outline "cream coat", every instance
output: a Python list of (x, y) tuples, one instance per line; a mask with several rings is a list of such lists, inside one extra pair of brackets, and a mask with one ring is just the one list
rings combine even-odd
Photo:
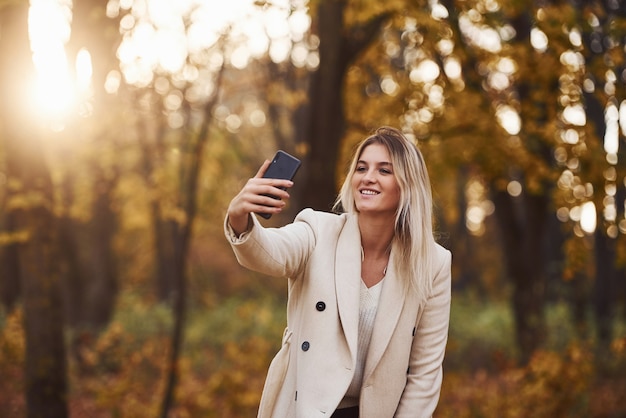
[[(263, 228), (255, 217), (250, 231), (236, 238), (226, 223), (225, 232), (241, 265), (267, 275), (288, 278), (287, 326), (283, 339), (283, 346), (270, 365), (258, 414), (259, 418), (329, 418), (340, 402), (352, 379), (356, 361), (361, 259), (360, 236), (356, 215), (339, 215), (304, 209), (293, 223), (281, 228)], [(365, 368), (360, 399), (360, 418), (378, 418), (431, 417), (438, 402), (443, 374), (442, 367), (448, 331), (451, 290), (451, 253), (437, 244), (432, 280), (432, 293), (423, 304), (404, 291), (403, 280), (394, 273), (393, 250), (384, 282)]]

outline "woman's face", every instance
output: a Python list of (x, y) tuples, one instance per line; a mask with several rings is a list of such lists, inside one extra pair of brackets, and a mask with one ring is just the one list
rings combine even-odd
[(363, 149), (356, 166), (351, 182), (356, 208), (360, 213), (377, 214), (386, 214), (394, 217), (400, 201), (400, 189), (396, 179), (388, 150), (383, 144), (374, 143), (367, 146)]

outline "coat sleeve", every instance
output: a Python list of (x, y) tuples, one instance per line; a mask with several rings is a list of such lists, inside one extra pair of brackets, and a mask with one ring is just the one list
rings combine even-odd
[(439, 250), (444, 254), (434, 278), (431, 296), (427, 299), (416, 328), (411, 351), (406, 385), (394, 418), (404, 418), (431, 417), (438, 403), (443, 377), (443, 362), (448, 336), (451, 296), (451, 253), (440, 246)]
[(279, 277), (294, 277), (306, 263), (308, 257), (315, 245), (316, 238), (314, 233), (316, 220), (315, 212), (310, 209), (306, 209), (299, 213), (294, 222), (280, 228), (265, 228), (261, 225), (256, 216), (252, 215), (253, 222), (251, 228), (237, 238), (228, 224), (228, 219), (225, 219), (224, 226), (225, 235), (230, 244), (239, 263), (246, 268), (267, 275)]

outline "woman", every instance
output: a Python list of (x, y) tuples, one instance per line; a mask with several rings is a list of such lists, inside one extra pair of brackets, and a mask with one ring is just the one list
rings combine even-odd
[[(253, 213), (280, 213), (289, 195), (290, 181), (261, 178), (270, 163), (265, 162), (229, 205), (224, 230), (241, 265), (264, 274), (287, 278), (289, 283), (287, 322), (281, 349), (270, 365), (258, 416), (279, 418), (348, 417), (374, 418), (431, 417), (438, 402), (443, 375), (442, 366), (448, 331), (451, 287), (451, 253), (434, 242), (432, 226), (432, 198), (426, 166), (419, 150), (398, 130), (383, 126), (359, 145), (335, 205), (340, 214), (303, 210), (292, 223), (280, 228), (263, 228)], [(270, 199), (267, 194), (278, 195), (282, 200)]]

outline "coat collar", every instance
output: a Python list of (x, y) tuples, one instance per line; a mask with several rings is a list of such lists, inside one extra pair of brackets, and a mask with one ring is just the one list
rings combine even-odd
[[(335, 266), (335, 282), (339, 315), (344, 333), (353, 363), (356, 363), (358, 336), (360, 289), (361, 277), (361, 239), (358, 224), (358, 217), (354, 215), (349, 215), (338, 239)], [(403, 281), (397, 275), (395, 269), (395, 253), (392, 248), (389, 265), (385, 277), (366, 363), (364, 378), (368, 377), (379, 362), (389, 343), (399, 318), (405, 302), (406, 293)]]
[(348, 215), (343, 228), (338, 237), (335, 265), (335, 283), (339, 316), (353, 363), (353, 365), (356, 361), (358, 334), (360, 286), (361, 278), (361, 268), (360, 233), (357, 216)]

